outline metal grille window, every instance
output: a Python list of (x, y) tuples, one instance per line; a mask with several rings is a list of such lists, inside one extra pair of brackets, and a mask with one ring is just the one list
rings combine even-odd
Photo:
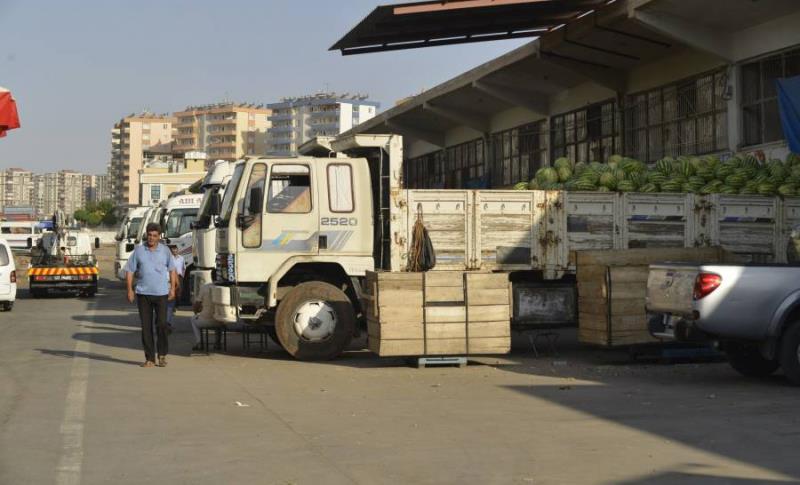
[(606, 161), (610, 155), (620, 152), (622, 147), (620, 114), (616, 102), (612, 100), (607, 100), (581, 109), (553, 116), (551, 120), (550, 145), (550, 159), (554, 160), (561, 157), (566, 157), (576, 162)]
[(543, 120), (493, 134), (492, 136), (491, 187), (497, 187), (509, 185), (532, 178), (533, 174), (546, 163), (547, 138), (546, 121)]
[(741, 65), (741, 78), (742, 94), (741, 98), (743, 122), (743, 145), (754, 145), (778, 141), (784, 138), (779, 115), (776, 81), (780, 78), (800, 75), (800, 49), (794, 49)]
[(627, 96), (625, 106), (625, 155), (642, 161), (651, 162), (667, 156), (694, 155), (720, 151), (727, 148), (727, 101), (724, 94), (727, 86), (727, 72), (723, 69)]
[(444, 186), (444, 151), (437, 151), (405, 161), (405, 184), (407, 188), (415, 189), (440, 188)]

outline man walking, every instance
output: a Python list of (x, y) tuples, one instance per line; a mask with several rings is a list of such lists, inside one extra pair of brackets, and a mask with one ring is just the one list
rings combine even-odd
[[(126, 278), (129, 303), (137, 302), (141, 323), (143, 344), (146, 360), (141, 367), (166, 366), (166, 356), (168, 352), (167, 327), (167, 302), (174, 300), (177, 281), (176, 270), (172, 255), (168, 248), (160, 243), (161, 229), (158, 223), (149, 223), (146, 228), (146, 243), (137, 246), (129, 258)], [(154, 322), (157, 330), (158, 363), (156, 364), (154, 348), (153, 327)], [(134, 289), (134, 276), (136, 276), (136, 284)]]
[(178, 248), (176, 244), (168, 244), (173, 260), (175, 267), (176, 275), (175, 298), (169, 301), (167, 305), (167, 319), (168, 333), (172, 332), (173, 328), (172, 324), (178, 301), (178, 297), (182, 291), (181, 284), (185, 274), (185, 262), (182, 256), (178, 255)]

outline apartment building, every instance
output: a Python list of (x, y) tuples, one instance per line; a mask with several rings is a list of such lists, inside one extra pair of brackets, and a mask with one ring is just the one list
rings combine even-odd
[(261, 105), (230, 103), (221, 103), (201, 106), (190, 106), (180, 112), (174, 113), (176, 142), (174, 148), (176, 153), (200, 151), (207, 153), (210, 159), (236, 160), (248, 155), (265, 155), (266, 149), (270, 110)]
[(7, 207), (32, 206), (34, 197), (34, 176), (33, 172), (19, 168), (9, 168), (4, 173), (3, 207)]
[(308, 141), (321, 136), (335, 136), (352, 128), (374, 117), (379, 107), (379, 103), (368, 100), (367, 95), (355, 95), (331, 93), (318, 93), (318, 94), (294, 98), (285, 98), (280, 102), (267, 105), (272, 111), (270, 118), (272, 125), (269, 129), (267, 156), (296, 156), (299, 147)]
[(147, 112), (137, 115), (131, 115), (122, 119), (116, 123), (111, 131), (112, 152), (109, 170), (114, 201), (120, 205), (137, 204), (140, 198), (138, 174), (146, 159), (146, 153), (156, 150), (170, 150), (172, 146), (174, 118), (167, 115), (157, 115)]
[(83, 182), (84, 198), (86, 202), (97, 202), (111, 199), (112, 197), (110, 183), (110, 177), (107, 174), (103, 175), (83, 175)]

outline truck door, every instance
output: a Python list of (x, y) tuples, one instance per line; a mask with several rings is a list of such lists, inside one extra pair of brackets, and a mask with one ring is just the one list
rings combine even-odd
[(292, 163), (276, 163), (268, 167), (266, 163), (255, 163), (252, 169), (247, 182), (241, 215), (240, 235), (238, 239), (239, 269), (239, 279), (243, 281), (257, 281), (268, 277), (288, 258), (297, 255), (316, 254), (318, 249), (318, 220), (316, 203), (313, 199), (311, 170), (308, 165)]

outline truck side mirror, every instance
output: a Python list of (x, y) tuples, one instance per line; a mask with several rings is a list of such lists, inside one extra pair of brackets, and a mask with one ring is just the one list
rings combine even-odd
[(100, 247), (100, 238), (98, 237), (96, 237), (94, 242), (95, 248), (95, 249), (99, 249)]
[(33, 245), (32, 240), (33, 239), (29, 237), (28, 239), (27, 237), (26, 245), (27, 249), (31, 249)]
[(215, 216), (220, 214), (221, 206), (221, 201), (219, 192), (215, 191), (210, 194), (209, 207), (209, 215)]
[(125, 247), (126, 252), (131, 252), (135, 249), (135, 245), (132, 243), (127, 243)]
[(260, 214), (262, 212), (263, 204), (263, 187), (253, 187), (250, 191), (250, 195), (248, 201), (248, 211), (250, 215)]

